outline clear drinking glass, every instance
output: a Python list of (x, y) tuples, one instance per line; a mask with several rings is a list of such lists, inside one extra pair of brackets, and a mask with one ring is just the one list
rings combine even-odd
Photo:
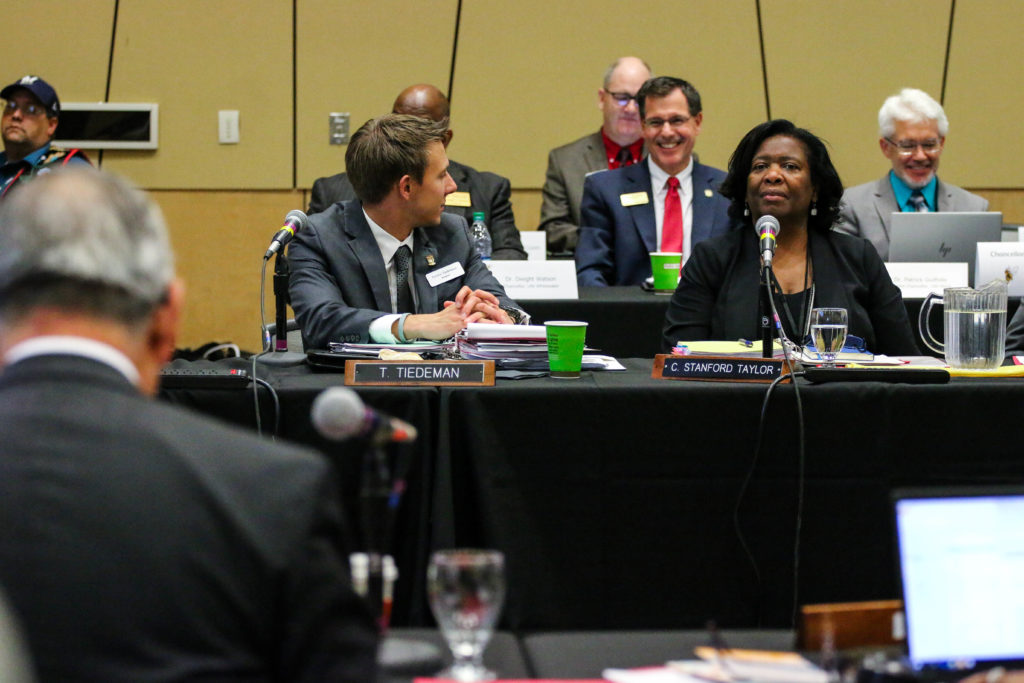
[(847, 310), (842, 308), (814, 308), (811, 314), (811, 333), (817, 350), (825, 367), (835, 367), (835, 357), (842, 349), (847, 336), (848, 323)]
[(492, 635), (504, 601), (505, 591), (504, 557), (501, 552), (491, 550), (455, 549), (434, 552), (429, 563), (427, 588), (431, 609), (455, 659), (451, 667), (439, 673), (438, 677), (461, 681), (487, 681), (496, 679), (496, 674), (485, 667), (482, 661), (483, 652)]

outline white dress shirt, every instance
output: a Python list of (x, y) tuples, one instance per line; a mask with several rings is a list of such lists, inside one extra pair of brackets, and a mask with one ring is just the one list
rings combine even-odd
[[(692, 183), (693, 161), (692, 155), (689, 163), (676, 177), (680, 184), (678, 191), (680, 197), (683, 219), (683, 239), (682, 250), (684, 264), (691, 252), (691, 239), (693, 220), (693, 187)], [(663, 231), (664, 210), (669, 174), (662, 170), (649, 155), (647, 161), (650, 170), (656, 225), (656, 249), (660, 250)]]
[(10, 365), (28, 358), (45, 355), (68, 355), (88, 358), (104, 364), (120, 372), (128, 381), (137, 386), (139, 382), (139, 372), (131, 360), (119, 350), (105, 343), (89, 338), (66, 335), (51, 335), (30, 338), (13, 346), (4, 357), (5, 364)]

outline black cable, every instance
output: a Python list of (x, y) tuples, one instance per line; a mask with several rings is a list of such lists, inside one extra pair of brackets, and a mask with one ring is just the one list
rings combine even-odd
[[(269, 332), (266, 325), (265, 316), (265, 279), (267, 259), (262, 259), (260, 275), (260, 293), (259, 297), (260, 309), (261, 335), (262, 351), (252, 356), (252, 366), (251, 375), (253, 382), (253, 397), (255, 418), (257, 433), (262, 435), (262, 423), (259, 402), (258, 384), (262, 381), (257, 378), (257, 359), (269, 352), (271, 348)], [(276, 392), (274, 396), (276, 401)]]
[[(799, 385), (794, 379), (793, 384), (797, 414), (798, 462), (797, 503), (794, 548), (793, 591), (793, 604), (791, 622), (792, 627), (796, 629), (799, 607), (799, 584), (800, 550), (805, 488), (805, 468), (806, 464), (805, 449), (805, 434), (803, 414)], [(802, 372), (793, 373), (794, 378), (806, 374)]]
[(272, 436), (274, 438), (279, 435), (281, 412), (279, 396), (274, 388), (266, 380), (254, 378), (254, 383), (264, 387), (268, 392), (273, 400), (274, 408), (274, 426)]
[(754, 572), (757, 601), (757, 626), (761, 627), (761, 577), (757, 561), (747, 543), (741, 527), (739, 515), (742, 504), (756, 468), (762, 448), (767, 409), (774, 389), (779, 383), (791, 375), (783, 374), (770, 383), (764, 396), (759, 420), (753, 458), (741, 485), (734, 509), (733, 518), (734, 528), (741, 547)]

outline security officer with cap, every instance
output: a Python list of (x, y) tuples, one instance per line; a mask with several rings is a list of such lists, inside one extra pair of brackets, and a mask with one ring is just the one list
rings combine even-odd
[(0, 90), (0, 98), (5, 99), (0, 125), (4, 149), (0, 156), (0, 199), (18, 183), (56, 167), (75, 164), (92, 165), (79, 149), (66, 150), (53, 147), (51, 143), (57, 128), (60, 111), (60, 103), (56, 92), (52, 86), (38, 76), (27, 75)]

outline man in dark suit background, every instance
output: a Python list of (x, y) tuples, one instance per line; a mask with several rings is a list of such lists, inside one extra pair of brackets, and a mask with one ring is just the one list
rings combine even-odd
[(599, 130), (553, 150), (549, 153), (542, 203), (539, 230), (545, 231), (548, 251), (573, 253), (577, 246), (584, 178), (590, 173), (601, 170), (614, 169), (639, 162), (643, 156), (643, 141), (640, 115), (636, 95), (642, 84), (653, 75), (646, 62), (636, 57), (622, 57), (609, 66), (605, 73), (602, 86), (598, 91), (598, 108), (602, 111), (603, 121)]
[(446, 124), (415, 116), (389, 114), (367, 122), (352, 137), (346, 153), (348, 176), (359, 199), (336, 203), (309, 218), (308, 227), (296, 235), (289, 248), (289, 294), (307, 348), (326, 348), (330, 342), (402, 343), (418, 339), (445, 340), (472, 322), (515, 323), (528, 318), (507, 295), (473, 248), (465, 220), (445, 212), (445, 198), (456, 190), (445, 152)]
[(693, 150), (703, 119), (700, 96), (697, 90), (685, 80), (669, 77), (656, 77), (644, 83), (637, 95), (648, 157), (644, 162), (623, 168), (595, 173), (586, 178), (581, 209), (581, 227), (576, 256), (577, 278), (581, 286), (638, 285), (651, 276), (650, 251), (682, 252), (684, 261), (696, 243), (729, 230), (728, 201), (716, 191), (725, 176), (723, 171), (700, 164), (694, 157)]
[(41, 681), (369, 681), (375, 676), (376, 631), (368, 610), (351, 589), (336, 484), (326, 460), (316, 453), (282, 446), (154, 400), (160, 369), (173, 352), (183, 300), (183, 285), (176, 279), (166, 230), (157, 207), (125, 182), (92, 169), (68, 169), (41, 176), (7, 199), (0, 210), (0, 419), (0, 582), (20, 619)]
[[(492, 238), (492, 258), (499, 260), (521, 260), (526, 258), (510, 201), (510, 183), (508, 179), (493, 173), (481, 171), (449, 159), (449, 173), (456, 185), (456, 190), (446, 197), (445, 212), (465, 218), (470, 225), (473, 221), (473, 212), (484, 212), (487, 226)], [(432, 85), (420, 84), (408, 87), (399, 94), (394, 103), (392, 113), (416, 116), (447, 124), (450, 117), (449, 101), (441, 91)], [(345, 172), (333, 176), (317, 179), (313, 184), (309, 209), (310, 214), (322, 212), (332, 204), (340, 201), (356, 199), (356, 194)], [(444, 143), (446, 149), (454, 134), (449, 126)]]

